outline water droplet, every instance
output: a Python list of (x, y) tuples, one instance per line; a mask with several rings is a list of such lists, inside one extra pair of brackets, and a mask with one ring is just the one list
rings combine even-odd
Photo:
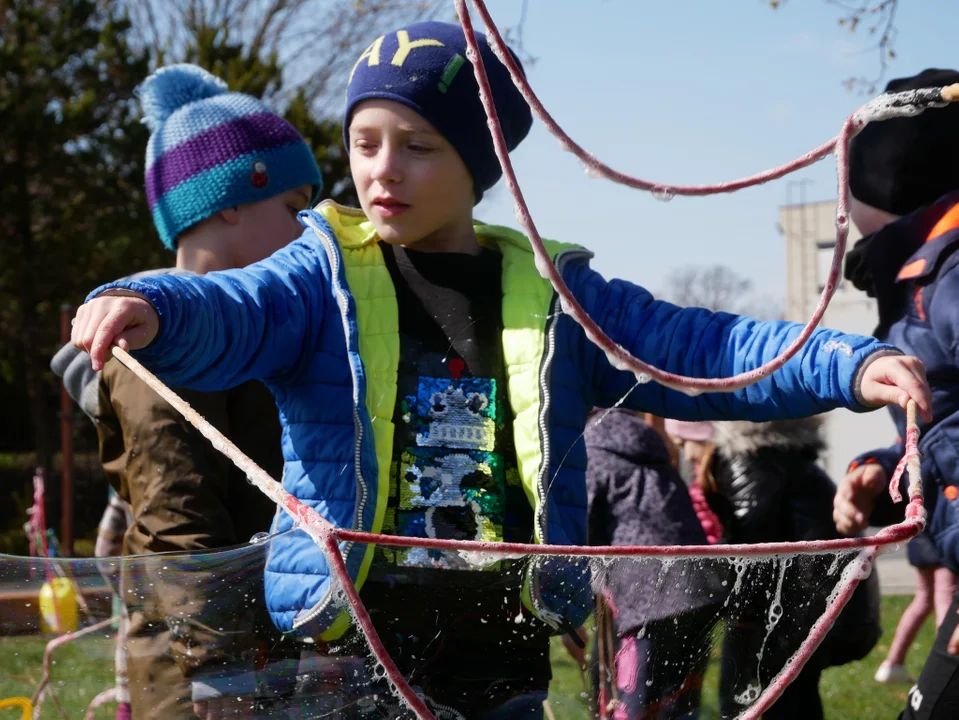
[(666, 188), (656, 188), (651, 191), (651, 195), (657, 200), (664, 202), (668, 202), (672, 200), (675, 196), (673, 192)]

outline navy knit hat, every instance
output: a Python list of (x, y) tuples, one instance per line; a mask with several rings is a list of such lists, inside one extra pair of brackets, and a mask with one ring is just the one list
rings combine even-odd
[(159, 69), (138, 87), (137, 92), (151, 134), (146, 153), (146, 193), (154, 223), (165, 246), (174, 251), (176, 237), (197, 223), (226, 208), (261, 201), (302, 185), (313, 185), (312, 201), (316, 202), (322, 187), (322, 179), (312, 151), (295, 128), (252, 96), (228, 91), (226, 83), (196, 65), (180, 64)]
[[(476, 201), (499, 180), (501, 173), (471, 64), (466, 58), (467, 46), (463, 31), (459, 25), (437, 22), (423, 22), (410, 25), (376, 39), (361, 55), (353, 69), (347, 89), (347, 104), (344, 119), (344, 140), (349, 150), (349, 126), (353, 111), (360, 102), (371, 99), (385, 99), (398, 102), (412, 109), (433, 125), (456, 149), (473, 178)], [(511, 152), (527, 136), (532, 124), (532, 116), (528, 105), (513, 84), (508, 71), (495, 56), (483, 33), (475, 32), (508, 148)]]
[[(959, 189), (959, 105), (953, 104), (943, 108), (930, 109), (915, 117), (893, 119), (868, 124), (852, 141), (850, 147), (850, 191), (857, 200), (896, 215), (906, 215), (937, 200), (948, 192)], [(914, 76), (890, 81), (885, 92), (898, 92), (923, 88), (940, 87), (959, 82), (959, 72), (952, 70), (928, 69)]]

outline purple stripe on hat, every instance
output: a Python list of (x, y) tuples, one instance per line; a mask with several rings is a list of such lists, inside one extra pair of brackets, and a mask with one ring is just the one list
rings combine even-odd
[(147, 201), (151, 209), (162, 195), (180, 183), (203, 171), (221, 164), (235, 157), (258, 151), (264, 151), (286, 144), (305, 141), (292, 125), (270, 111), (241, 117), (210, 129), (173, 148), (159, 156), (146, 172)]

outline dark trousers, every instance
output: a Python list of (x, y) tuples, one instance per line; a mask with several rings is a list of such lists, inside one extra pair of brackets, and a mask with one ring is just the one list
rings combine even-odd
[(899, 720), (953, 720), (959, 717), (959, 655), (948, 654), (947, 645), (949, 640), (959, 623), (959, 592), (957, 592), (946, 616), (938, 631), (935, 642), (918, 680), (907, 696), (907, 706)]
[[(749, 686), (757, 686), (755, 661), (766, 635), (762, 624), (750, 622), (742, 622), (727, 628), (722, 652), (720, 687), (720, 706), (723, 717), (734, 717), (743, 711), (754, 698), (747, 698)], [(763, 715), (763, 720), (823, 720), (824, 714), (818, 686), (823, 667), (816, 653), (809, 661), (796, 678), (770, 708)], [(776, 652), (768, 651), (769, 666), (765, 666), (760, 670), (769, 670), (769, 674), (776, 672), (768, 668), (776, 666)]]

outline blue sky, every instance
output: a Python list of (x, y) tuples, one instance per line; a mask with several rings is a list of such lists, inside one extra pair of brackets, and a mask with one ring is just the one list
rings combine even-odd
[[(759, 0), (530, 0), (523, 45), (536, 60), (527, 75), (546, 107), (574, 139), (614, 167), (650, 180), (685, 184), (714, 182), (741, 177), (788, 161), (837, 134), (846, 116), (868, 98), (846, 90), (841, 81), (850, 76), (874, 77), (879, 61), (865, 32), (852, 35), (838, 25), (839, 8), (821, 0), (792, 0), (776, 12)], [(577, 159), (562, 150), (539, 122), (513, 156), (518, 178), (542, 235), (583, 244), (596, 252), (594, 267), (608, 277), (623, 277), (657, 292), (671, 270), (690, 264), (727, 264), (754, 282), (757, 293), (781, 299), (785, 282), (783, 241), (776, 229), (778, 207), (787, 201), (788, 180), (809, 179), (807, 201), (836, 197), (835, 169), (831, 158), (788, 178), (731, 195), (658, 201), (649, 195), (586, 176)], [(927, 66), (958, 67), (959, 61), (948, 28), (959, 27), (959, 3), (954, 0), (901, 0), (895, 58), (887, 78), (914, 74)], [(478, 206), (477, 216), (488, 222), (517, 226), (509, 193), (502, 182)], [(517, 24), (520, 0), (488, 0), (490, 11), (501, 28)], [(798, 187), (792, 185), (792, 200), (798, 201)]]

